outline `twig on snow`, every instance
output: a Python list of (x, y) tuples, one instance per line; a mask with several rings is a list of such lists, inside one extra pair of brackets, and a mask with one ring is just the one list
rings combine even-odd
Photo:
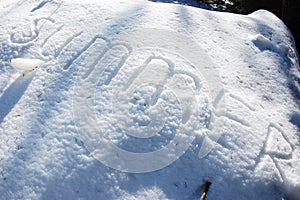
[(205, 186), (203, 194), (201, 195), (200, 200), (205, 200), (208, 192), (211, 184), (213, 184), (209, 181), (206, 181), (205, 184), (204, 188)]

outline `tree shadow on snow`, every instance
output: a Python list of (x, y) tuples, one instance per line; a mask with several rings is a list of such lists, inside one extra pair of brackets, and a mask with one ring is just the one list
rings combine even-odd
[(291, 116), (290, 118), (290, 122), (296, 126), (300, 131), (300, 113), (298, 113), (294, 112)]
[(33, 78), (35, 73), (31, 73), (25, 76), (21, 75), (4, 91), (4, 92), (0, 98), (0, 124), (1, 124), (6, 115), (10, 112), (19, 101), (22, 97), (24, 93), (29, 85)]
[(201, 4), (196, 1), (198, 0), (176, 0), (178, 1), (174, 0), (150, 0), (148, 1), (156, 2), (169, 3), (180, 4), (192, 6), (197, 7), (201, 6), (199, 5)]
[(178, 1), (174, 0), (148, 0), (154, 2), (166, 3), (170, 3), (184, 5), (200, 8), (201, 8), (209, 10), (213, 10), (215, 9), (207, 5), (197, 2), (197, 0), (176, 0)]
[(300, 114), (299, 112), (295, 112), (291, 114), (290, 119), (289, 121), (295, 126), (297, 127), (298, 131), (298, 139), (300, 143)]

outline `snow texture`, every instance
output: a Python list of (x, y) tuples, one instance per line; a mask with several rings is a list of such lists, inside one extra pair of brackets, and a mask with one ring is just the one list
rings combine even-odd
[(300, 187), (300, 110), (300, 89), (299, 60), (292, 35), (283, 23), (274, 15), (262, 9), (249, 15), (241, 15), (210, 11), (183, 5), (146, 1), (104, 0), (12, 0), (0, 2), (0, 199), (199, 199), (205, 189), (206, 180), (212, 182), (206, 199), (299, 199)]
[(43, 63), (43, 61), (38, 59), (30, 59), (18, 58), (14, 58), (16, 59), (12, 59), (11, 62), (12, 67), (13, 67), (18, 70), (25, 72), (30, 72), (40, 67)]

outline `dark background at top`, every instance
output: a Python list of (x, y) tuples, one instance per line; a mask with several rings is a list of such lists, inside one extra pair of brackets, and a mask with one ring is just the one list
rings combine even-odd
[(206, 9), (221, 11), (225, 11), (243, 14), (249, 14), (260, 9), (264, 9), (270, 11), (282, 20), (283, 20), (293, 35), (295, 40), (298, 53), (300, 53), (300, 0), (229, 0), (234, 3), (233, 6), (229, 5), (226, 0), (149, 0), (156, 2), (175, 3), (187, 5), (196, 7), (200, 7)]
[(273, 13), (281, 19), (282, 19), (292, 33), (294, 37), (297, 46), (297, 50), (299, 54), (300, 50), (300, 0), (243, 0), (244, 2), (244, 6), (246, 13), (247, 14), (259, 9), (264, 9), (269, 11)]

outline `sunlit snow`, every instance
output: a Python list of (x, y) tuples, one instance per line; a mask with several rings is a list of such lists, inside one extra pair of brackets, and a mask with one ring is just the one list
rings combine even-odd
[(292, 36), (282, 21), (268, 11), (260, 10), (248, 15), (240, 15), (222, 12), (216, 12), (183, 5), (139, 0), (105, 0), (101, 1), (67, 0), (36, 1), (32, 0), (0, 1), (0, 184), (0, 199), (182, 199), (199, 199), (211, 182), (206, 199), (297, 199), (300, 192), (300, 113), (299, 109), (300, 90), (299, 59)]

